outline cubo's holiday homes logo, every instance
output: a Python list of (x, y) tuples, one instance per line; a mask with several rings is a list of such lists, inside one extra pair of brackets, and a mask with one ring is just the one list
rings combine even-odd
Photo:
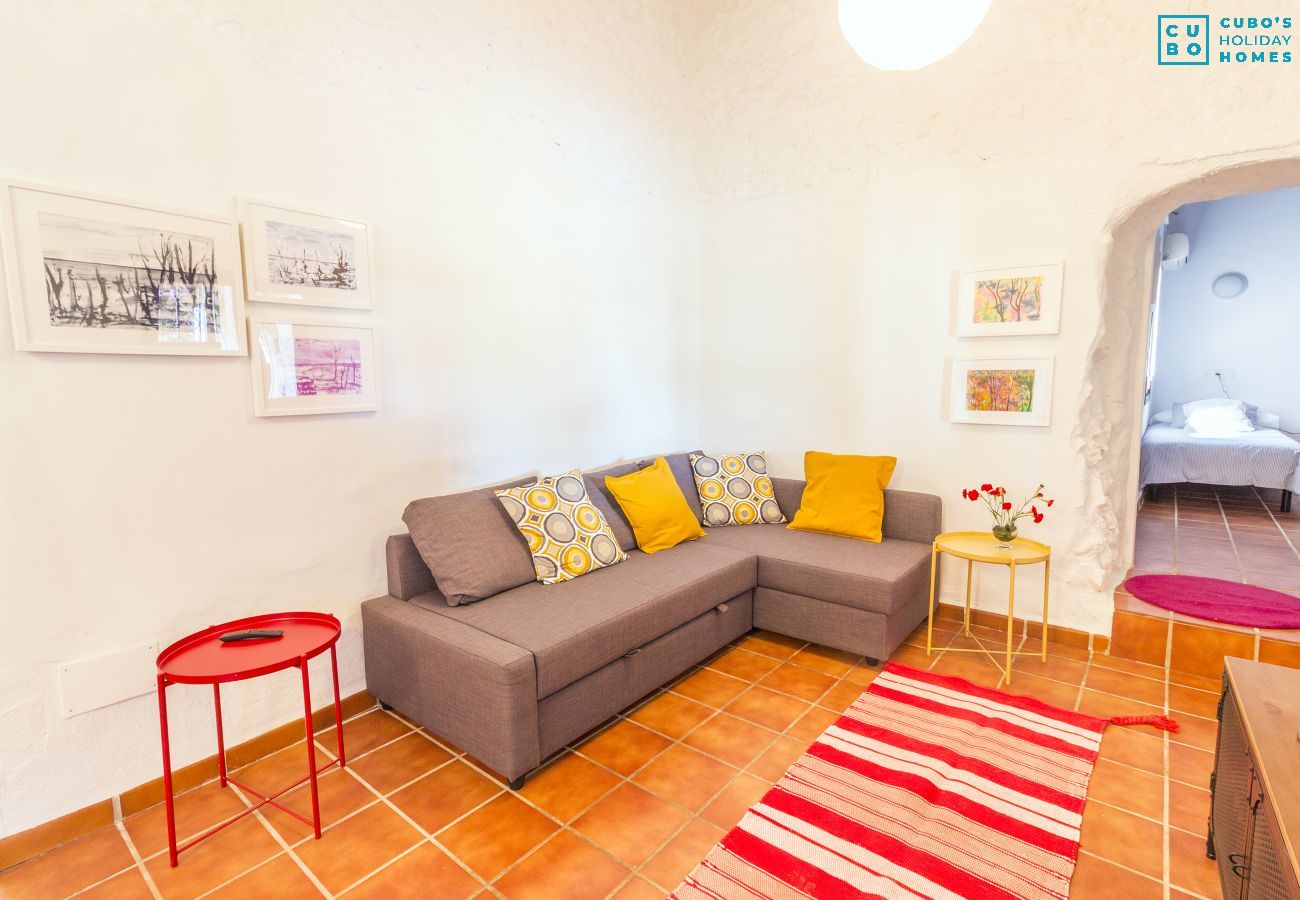
[(1158, 15), (1158, 64), (1170, 66), (1209, 66), (1212, 60), (1224, 64), (1275, 64), (1292, 62), (1292, 18), (1288, 16), (1227, 16), (1191, 15)]

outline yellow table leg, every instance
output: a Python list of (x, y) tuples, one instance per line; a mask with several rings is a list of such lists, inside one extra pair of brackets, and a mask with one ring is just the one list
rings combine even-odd
[(1050, 575), (1050, 556), (1044, 563), (1043, 621), (1041, 644), (1041, 660), (1045, 661), (1047, 657), (1048, 615), (1048, 606)]
[(927, 623), (926, 648), (927, 656), (931, 655), (932, 647), (933, 620), (935, 613), (935, 597), (936, 575), (937, 555), (938, 551), (937, 546), (932, 546), (932, 555), (930, 579), (929, 608)]
[(968, 560), (968, 568), (966, 584), (965, 601), (964, 628), (965, 634), (969, 637), (970, 631), (971, 598), (972, 590), (973, 564), (973, 560)]
[(1012, 683), (1013, 639), (1014, 605), (1016, 571), (1016, 565), (1013, 559), (1009, 566), (1010, 584), (1008, 606), (1006, 652), (1006, 667), (1005, 672), (1007, 686)]

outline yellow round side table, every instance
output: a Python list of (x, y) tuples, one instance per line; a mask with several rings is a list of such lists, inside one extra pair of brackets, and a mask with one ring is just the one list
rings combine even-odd
[[(1051, 549), (1048, 545), (1026, 538), (1016, 538), (1008, 545), (1001, 542), (989, 532), (953, 532), (938, 535), (933, 542), (926, 648), (927, 656), (933, 652), (932, 639), (936, 599), (935, 594), (937, 562), (940, 552), (967, 560), (964, 624), (964, 632), (977, 644), (977, 648), (949, 648), (947, 652), (984, 653), (1005, 676), (1007, 685), (1011, 684), (1013, 657), (1020, 655), (1038, 655), (1033, 651), (1013, 651), (1015, 586), (1017, 566), (1042, 562), (1044, 566), (1043, 613), (1040, 656), (1045, 661), (1047, 657), (1048, 588), (1050, 577), (1050, 559)], [(1009, 587), (1006, 648), (1004, 665), (997, 658), (970, 629), (971, 593), (974, 562), (981, 562), (1009, 566)]]

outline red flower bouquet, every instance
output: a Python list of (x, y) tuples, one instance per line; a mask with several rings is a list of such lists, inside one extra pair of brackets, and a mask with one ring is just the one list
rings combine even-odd
[(962, 494), (963, 498), (973, 502), (982, 500), (993, 515), (993, 535), (1006, 546), (1017, 536), (1017, 521), (1028, 516), (1035, 524), (1043, 522), (1044, 514), (1039, 508), (1040, 504), (1045, 509), (1053, 505), (1054, 500), (1046, 498), (1043, 492), (1044, 485), (1040, 484), (1018, 507), (1006, 499), (1006, 488), (986, 483), (977, 488), (963, 489)]

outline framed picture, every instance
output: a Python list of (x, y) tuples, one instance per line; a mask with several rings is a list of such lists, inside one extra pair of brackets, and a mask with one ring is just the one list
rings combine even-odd
[(977, 358), (957, 359), (952, 361), (950, 397), (950, 421), (960, 423), (1041, 426), (1049, 426), (1052, 389), (1053, 358), (1048, 357), (1036, 358)]
[(1055, 334), (1059, 333), (1063, 264), (1057, 264), (961, 272), (954, 312), (956, 337), (970, 337)]
[(195, 355), (241, 355), (245, 354), (240, 249), (235, 224), (226, 219), (153, 207), (46, 187), (0, 182), (0, 236), (16, 348), (26, 351)]
[(378, 395), (373, 330), (368, 326), (348, 322), (280, 317), (274, 318), (251, 317), (249, 323), (250, 352), (255, 414), (259, 416), (303, 415), (370, 411), (378, 408)]
[(239, 204), (246, 263), (246, 283), (249, 300), (325, 307), (373, 309), (369, 226), (363, 222), (241, 198)]

